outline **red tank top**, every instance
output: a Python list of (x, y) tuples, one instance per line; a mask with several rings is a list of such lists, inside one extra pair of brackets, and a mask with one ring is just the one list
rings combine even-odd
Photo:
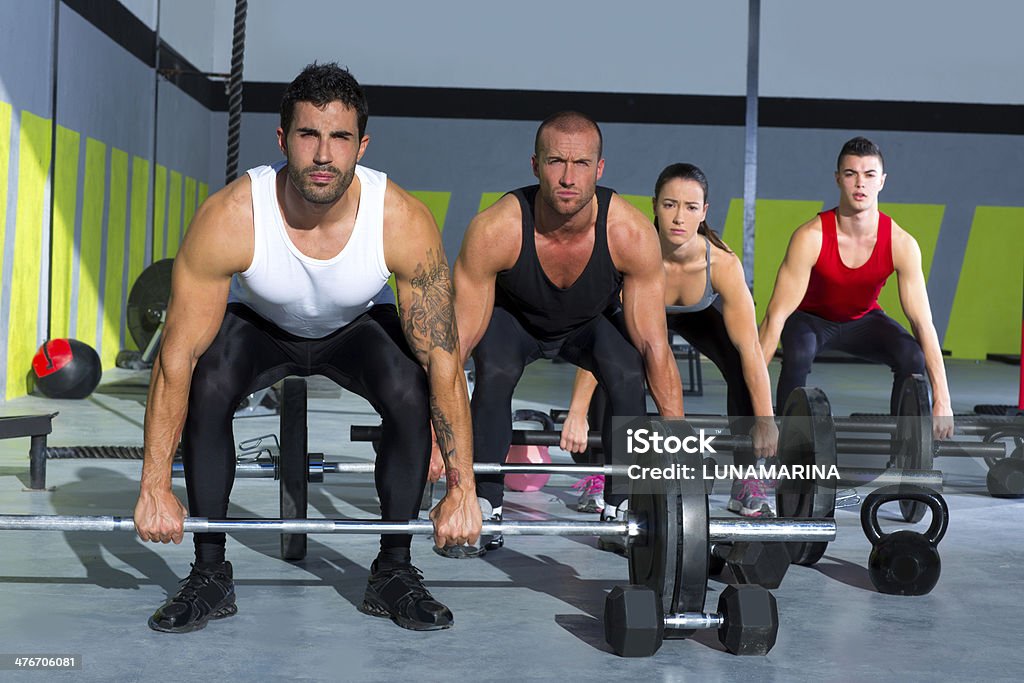
[(847, 267), (842, 261), (838, 248), (836, 215), (834, 209), (820, 213), (822, 232), (822, 241), (820, 253), (811, 273), (806, 293), (798, 309), (834, 322), (845, 322), (861, 318), (872, 310), (881, 310), (877, 299), (887, 279), (894, 271), (891, 244), (892, 221), (890, 217), (880, 212), (875, 246), (868, 260), (858, 268)]

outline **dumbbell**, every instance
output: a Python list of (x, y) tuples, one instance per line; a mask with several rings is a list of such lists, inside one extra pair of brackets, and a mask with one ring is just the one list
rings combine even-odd
[(731, 543), (712, 543), (710, 551), (709, 575), (719, 577), (728, 565), (736, 582), (742, 584), (753, 584), (769, 589), (774, 589), (779, 587), (791, 563), (791, 558), (785, 543), (743, 542)]
[(729, 586), (720, 595), (717, 613), (693, 612), (664, 615), (662, 601), (655, 591), (645, 586), (616, 586), (606, 598), (604, 613), (605, 638), (616, 654), (625, 657), (643, 657), (655, 654), (668, 634), (674, 630), (717, 629), (720, 643), (730, 652), (737, 655), (766, 655), (776, 643), (779, 625), (777, 603), (774, 596), (765, 588), (753, 585)]

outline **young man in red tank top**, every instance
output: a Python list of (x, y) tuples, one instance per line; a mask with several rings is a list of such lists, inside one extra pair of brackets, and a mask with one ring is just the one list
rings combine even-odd
[[(881, 151), (873, 142), (860, 136), (846, 142), (839, 155), (835, 177), (841, 193), (838, 206), (813, 218), (794, 231), (758, 334), (766, 363), (772, 358), (781, 339), (783, 350), (782, 368), (777, 389), (777, 407), (780, 412), (791, 390), (805, 384), (816, 355), (831, 348), (888, 365), (895, 375), (891, 406), (895, 410), (896, 388), (907, 375), (927, 371), (933, 394), (934, 437), (948, 439), (953, 431), (951, 403), (938, 337), (933, 324), (921, 262), (921, 252), (916, 240), (878, 209), (878, 195), (886, 182)], [(913, 332), (912, 336), (882, 311), (876, 298), (891, 273), (897, 274), (901, 304)]]

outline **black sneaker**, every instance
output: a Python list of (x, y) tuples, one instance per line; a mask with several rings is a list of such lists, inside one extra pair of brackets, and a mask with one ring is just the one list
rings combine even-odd
[(378, 568), (378, 560), (373, 561), (363, 603), (357, 608), (360, 612), (373, 616), (390, 618), (395, 624), (410, 630), (427, 631), (446, 629), (453, 625), (453, 615), (447, 607), (435, 600), (422, 583), (422, 572), (410, 564), (402, 564), (383, 569)]
[(206, 566), (193, 565), (190, 574), (181, 581), (181, 586), (177, 593), (166, 602), (149, 618), (148, 625), (154, 630), (163, 632), (184, 633), (199, 630), (205, 627), (208, 621), (232, 616), (237, 613), (233, 583), (233, 574), (230, 562)]

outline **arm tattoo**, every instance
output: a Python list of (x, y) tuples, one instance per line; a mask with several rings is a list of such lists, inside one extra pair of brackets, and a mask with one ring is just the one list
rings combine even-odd
[(446, 480), (448, 488), (457, 488), (460, 481), (459, 471), (453, 467), (453, 458), (456, 451), (456, 447), (454, 431), (448, 418), (432, 398), (431, 403), (431, 417), (438, 446), (446, 467)]
[(437, 404), (433, 397), (431, 397), (430, 405), (431, 413), (431, 420), (433, 424), (436, 438), (441, 454), (447, 464), (450, 458), (454, 455), (456, 448), (454, 430), (448, 418)]
[(456, 488), (459, 486), (460, 478), (459, 470), (450, 467), (446, 469), (446, 480), (448, 488)]
[(399, 306), (404, 332), (420, 362), (424, 362), (428, 351), (432, 348), (438, 348), (449, 353), (454, 353), (458, 340), (453, 303), (453, 291), (448, 264), (442, 251), (428, 250), (425, 264), (418, 264), (414, 275), (409, 282), (410, 287), (408, 306)]

